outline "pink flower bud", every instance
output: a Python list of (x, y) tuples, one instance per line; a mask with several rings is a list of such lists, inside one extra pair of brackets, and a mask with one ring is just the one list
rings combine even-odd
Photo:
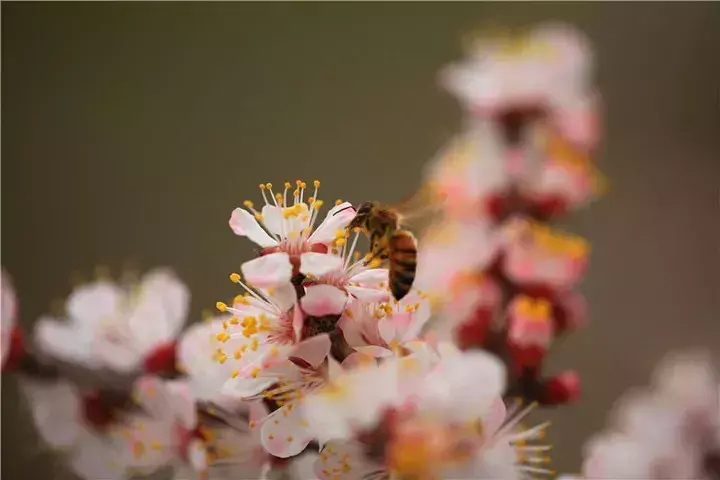
[(559, 405), (573, 402), (579, 397), (581, 390), (581, 383), (578, 373), (574, 371), (566, 371), (549, 379), (544, 382), (544, 394), (540, 401), (543, 405)]

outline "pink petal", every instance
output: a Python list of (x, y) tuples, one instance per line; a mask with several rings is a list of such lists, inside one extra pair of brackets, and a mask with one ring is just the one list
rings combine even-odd
[(357, 347), (356, 351), (360, 354), (368, 356), (375, 358), (380, 358), (387, 357), (392, 355), (392, 351), (384, 347), (376, 346), (367, 346)]
[(320, 284), (321, 285), (312, 285), (307, 287), (305, 296), (301, 300), (301, 304), (304, 311), (309, 315), (318, 316), (340, 314), (344, 309), (347, 302), (347, 296), (343, 291), (333, 286)]
[(343, 268), (343, 258), (337, 255), (309, 252), (307, 253), (303, 253), (300, 258), (300, 271), (305, 274), (320, 277), (332, 272), (340, 272)]
[(366, 344), (362, 337), (362, 332), (361, 323), (354, 318), (349, 316), (347, 313), (343, 313), (336, 326), (341, 330), (348, 345), (352, 347), (360, 346)]
[(287, 253), (283, 252), (279, 252), (262, 256), (242, 264), (241, 270), (247, 282), (254, 286), (262, 288), (269, 288), (279, 284), (283, 284), (289, 282), (292, 276), (292, 272), (293, 268)]
[(388, 301), (390, 297), (390, 292), (386, 289), (374, 289), (347, 285), (346, 289), (350, 295), (363, 302), (371, 303)]
[(183, 381), (174, 380), (166, 382), (166, 387), (169, 393), (168, 398), (177, 420), (185, 427), (189, 429), (195, 428), (197, 421), (197, 412), (195, 399), (191, 393), (187, 384)]
[(292, 324), (295, 337), (296, 341), (299, 341), (304, 324), (305, 316), (300, 306), (296, 302), (293, 312), (293, 320)]
[(277, 382), (277, 378), (264, 378), (260, 377), (256, 378), (243, 378), (239, 377), (234, 379), (231, 378), (227, 380), (222, 389), (222, 393), (231, 397), (241, 399), (249, 399), (254, 397), (273, 384)]
[(278, 207), (271, 205), (265, 205), (261, 210), (263, 225), (272, 233), (285, 237), (289, 236), (286, 227), (284, 232), (283, 230), (283, 215)]
[(297, 357), (305, 361), (314, 368), (317, 368), (325, 359), (330, 351), (331, 343), (329, 336), (326, 334), (321, 334), (312, 337), (298, 344), (294, 350), (290, 355), (290, 357)]
[(344, 229), (356, 215), (356, 211), (349, 202), (345, 202), (333, 207), (328, 213), (323, 221), (315, 230), (307, 240), (311, 243), (317, 243), (328, 244), (334, 240), (337, 230)]
[(298, 405), (291, 404), (283, 407), (271, 414), (263, 424), (261, 441), (263, 445), (269, 453), (281, 458), (286, 458), (294, 456), (300, 453), (308, 444), (313, 439), (308, 428)]
[(113, 315), (119, 310), (120, 304), (123, 298), (123, 294), (119, 287), (108, 282), (102, 281), (80, 287), (75, 290), (68, 299), (66, 308), (70, 319), (82, 325), (93, 325), (100, 321), (102, 317), (109, 317)]
[(389, 273), (387, 269), (383, 268), (377, 268), (373, 269), (367, 269), (351, 277), (350, 281), (366, 288), (382, 288), (381, 283), (386, 289), (388, 283)]
[(258, 245), (265, 248), (277, 245), (277, 241), (272, 238), (259, 224), (252, 214), (241, 208), (236, 208), (232, 213), (229, 222), (230, 227), (236, 235), (245, 236)]
[[(395, 314), (389, 317), (385, 317), (378, 321), (377, 326), (379, 332), (382, 339), (388, 344), (389, 344), (396, 339), (397, 333), (395, 319)], [(398, 319), (403, 317), (398, 313)], [(405, 314), (404, 317), (407, 317)]]

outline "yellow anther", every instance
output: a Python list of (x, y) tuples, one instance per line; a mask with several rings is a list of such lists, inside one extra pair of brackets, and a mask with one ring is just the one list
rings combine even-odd
[(272, 183), (267, 183), (266, 182), (265, 187), (268, 189), (272, 189)]
[(371, 260), (368, 265), (369, 268), (378, 268), (381, 264), (382, 266), (382, 261), (380, 258), (376, 258), (372, 260)]
[(256, 426), (256, 422), (251, 420), (249, 423), (249, 428), (251, 428), (251, 429), (255, 427)]
[(293, 441), (293, 437), (291, 436), (287, 436), (286, 439), (287, 442), (289, 443)]
[(229, 325), (227, 321), (223, 321), (222, 324), (224, 330), (227, 330), (229, 327)]
[(237, 317), (233, 316), (229, 321), (230, 324), (233, 325), (238, 325), (239, 323), (239, 321)]
[(232, 377), (234, 379), (238, 377), (239, 373), (239, 371), (237, 370), (233, 370), (231, 374), (231, 379)]
[(299, 197), (300, 193), (301, 192), (297, 189), (293, 191), (293, 196), (295, 197)]
[(259, 187), (262, 191), (263, 190), (267, 187), (263, 184), (260, 184)]
[(269, 356), (271, 356), (273, 357), (278, 355), (279, 353), (279, 349), (276, 347), (272, 347), (269, 351)]
[(340, 199), (338, 199), (335, 201), (335, 205), (338, 206), (342, 204), (344, 202)]
[(145, 445), (140, 441), (135, 441), (133, 444), (133, 454), (136, 459), (138, 459), (145, 455)]
[(254, 203), (253, 202), (249, 200), (245, 200), (243, 203), (243, 205), (249, 208), (253, 208), (254, 207)]
[(290, 189), (291, 187), (291, 183), (289, 182), (285, 182), (284, 184), (284, 188), (286, 189)]
[(251, 372), (252, 379), (253, 378), (257, 378), (261, 371), (261, 369), (257, 367), (255, 367)]
[(163, 447), (161, 443), (157, 441), (152, 441), (151, 445), (153, 449), (158, 450), (162, 450)]
[(337, 246), (344, 246), (346, 243), (346, 239), (344, 238), (337, 238), (334, 240), (334, 244)]
[(312, 204), (312, 208), (315, 210), (317, 210), (321, 208), (323, 204), (323, 201), (321, 200), (317, 200)]
[(414, 312), (415, 308), (415, 306), (413, 305), (406, 305), (405, 307), (405, 311), (408, 312)]
[(307, 188), (307, 184), (304, 182), (301, 183), (301, 188), (303, 189)]
[(259, 221), (263, 221), (263, 217), (260, 213), (256, 213), (255, 215), (254, 213), (254, 218)]
[(310, 197), (307, 199), (307, 203), (309, 204), (313, 204), (315, 202), (315, 198), (314, 197)]
[(230, 339), (230, 335), (226, 332), (221, 332), (216, 335), (217, 340), (223, 343), (228, 341)]
[(237, 304), (248, 305), (249, 303), (248, 299), (243, 295), (238, 295), (233, 299), (233, 303)]
[(268, 439), (273, 440), (275, 438), (273, 434), (269, 434), (268, 437)]
[(319, 188), (320, 186), (320, 182), (319, 180), (315, 180), (314, 179), (313, 184), (315, 188)]
[(301, 188), (303, 184), (304, 183), (300, 180), (296, 180), (296, 186), (299, 188)]
[(224, 312), (227, 310), (227, 306), (225, 303), (221, 302), (217, 302), (216, 305), (216, 307), (219, 311)]
[(237, 360), (239, 360), (242, 356), (242, 351), (239, 349), (234, 352), (233, 357)]

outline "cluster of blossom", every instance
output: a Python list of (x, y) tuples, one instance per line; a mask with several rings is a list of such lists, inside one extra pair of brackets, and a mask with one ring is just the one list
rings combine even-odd
[[(230, 229), (260, 246), (257, 255), (229, 277), (241, 289), (233, 300), (217, 303), (218, 314), (186, 327), (190, 295), (183, 283), (167, 270), (152, 270), (143, 277), (113, 281), (105, 275), (77, 288), (67, 300), (63, 314), (38, 319), (29, 342), (19, 332), (13, 287), (2, 275), (2, 372), (16, 372), (42, 442), (62, 453), (68, 467), (86, 480), (138, 478), (169, 468), (176, 480), (296, 478), (301, 480), (485, 478), (510, 480), (550, 474), (548, 446), (540, 443), (548, 423), (526, 428), (519, 424), (536, 405), (561, 405), (579, 394), (579, 378), (571, 371), (545, 377), (541, 366), (554, 341), (585, 322), (584, 299), (573, 289), (584, 272), (589, 247), (583, 239), (551, 230), (548, 222), (566, 211), (584, 205), (599, 193), (601, 181), (589, 158), (598, 141), (597, 96), (592, 86), (592, 61), (585, 40), (572, 29), (553, 25), (519, 35), (504, 34), (473, 40), (466, 60), (442, 70), (443, 85), (459, 99), (465, 111), (464, 131), (428, 165), (426, 190), (432, 194), (433, 223), (417, 240), (417, 269), (412, 276), (391, 251), (377, 252), (386, 239), (375, 234), (368, 256), (359, 252), (368, 228), (355, 227), (358, 209), (340, 199), (324, 213), (319, 181), (260, 185), (259, 206), (249, 200), (231, 213)], [(623, 432), (605, 435), (590, 444), (585, 474), (590, 478), (619, 478), (635, 474), (651, 478), (696, 478), (699, 466), (714, 462), (719, 435), (718, 382), (709, 366), (692, 359), (668, 364), (684, 371), (661, 374), (654, 393), (625, 402)], [(400, 277), (413, 288), (398, 300), (391, 287)]]

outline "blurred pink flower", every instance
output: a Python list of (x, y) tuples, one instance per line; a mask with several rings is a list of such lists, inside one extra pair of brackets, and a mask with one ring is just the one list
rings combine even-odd
[(145, 275), (137, 286), (131, 288), (103, 280), (79, 287), (69, 297), (66, 304), (67, 318), (61, 319), (45, 316), (40, 318), (35, 327), (35, 340), (42, 353), (59, 360), (99, 370), (106, 369), (123, 373), (133, 371), (143, 366), (146, 359), (155, 355), (155, 349), (165, 349), (173, 342), (185, 323), (189, 301), (189, 293), (185, 285), (167, 270), (154, 270)]

